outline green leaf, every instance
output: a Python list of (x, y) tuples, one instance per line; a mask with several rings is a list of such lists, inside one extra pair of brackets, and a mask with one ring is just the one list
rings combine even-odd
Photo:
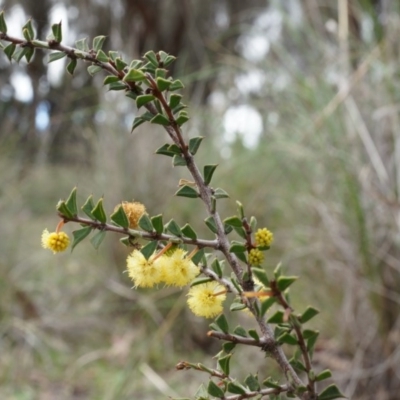
[(141, 95), (137, 96), (136, 101), (137, 108), (139, 108), (148, 103), (154, 100), (155, 98), (153, 95), (149, 94), (144, 94), (146, 95)]
[(117, 81), (115, 82), (111, 82), (109, 85), (109, 91), (113, 91), (126, 90), (127, 88), (126, 84), (125, 84), (121, 81)]
[(281, 263), (279, 263), (276, 267), (273, 272), (275, 278), (278, 279), (281, 275)]
[(218, 259), (216, 258), (212, 261), (211, 267), (216, 274), (221, 278), (223, 273), (221, 265)]
[(198, 400), (210, 400), (208, 396), (207, 390), (204, 385), (205, 384), (201, 384), (197, 391), (196, 391), (195, 395), (195, 399)]
[(219, 398), (223, 398), (224, 396), (224, 391), (211, 380), (210, 379), (207, 389), (207, 391), (211, 396)]
[(81, 51), (84, 52), (88, 52), (89, 50), (88, 40), (86, 37), (75, 42), (76, 48)]
[(167, 117), (162, 114), (158, 114), (152, 118), (150, 122), (154, 124), (158, 124), (160, 125), (167, 126), (171, 125), (171, 123)]
[[(157, 68), (155, 71), (155, 77), (158, 78), (166, 78), (167, 76), (168, 71), (166, 69), (162, 68)], [(159, 89), (161, 90), (160, 87)]]
[(144, 54), (144, 58), (148, 60), (154, 67), (158, 67), (158, 62), (157, 57), (154, 51), (151, 50)]
[(98, 36), (93, 39), (93, 44), (92, 46), (94, 51), (95, 49), (96, 53), (97, 51), (101, 50), (103, 45), (106, 38), (106, 36)]
[(149, 217), (146, 213), (142, 215), (138, 222), (138, 226), (143, 230), (149, 232), (153, 232), (153, 225)]
[(52, 32), (54, 37), (54, 39), (57, 43), (61, 43), (62, 41), (62, 24), (61, 22), (57, 24), (53, 24), (51, 28), (52, 28)]
[(240, 227), (234, 227), (235, 232), (244, 239), (248, 238), (247, 237), (246, 233), (244, 229)]
[(306, 328), (303, 332), (303, 336), (305, 340), (306, 340), (312, 337), (317, 336), (319, 335), (319, 331), (307, 329)]
[(236, 346), (236, 343), (228, 342), (227, 342), (222, 345), (222, 347), (224, 352), (229, 354)]
[(35, 35), (34, 32), (31, 19), (29, 19), (22, 29), (24, 38), (28, 41), (29, 41), (33, 40)]
[(27, 62), (29, 63), (31, 60), (34, 54), (35, 50), (35, 49), (31, 47), (27, 47), (25, 53), (25, 57)]
[(204, 181), (206, 185), (209, 185), (212, 179), (214, 173), (218, 165), (216, 164), (212, 165), (205, 165), (204, 168)]
[(173, 144), (168, 147), (168, 150), (175, 154), (179, 154), (179, 156), (182, 152), (180, 148), (180, 147), (175, 144)]
[(12, 57), (17, 63), (19, 63), (21, 59), (25, 56), (29, 49), (30, 48), (24, 47), (25, 48), (18, 47), (14, 53)]
[(129, 221), (125, 212), (121, 204), (118, 208), (110, 217), (111, 219), (115, 224), (124, 228), (128, 228), (129, 226)]
[(243, 310), (247, 308), (244, 304), (235, 302), (233, 302), (230, 307), (230, 311), (235, 312), (235, 311), (239, 311)]
[(229, 382), (227, 386), (227, 391), (231, 393), (242, 395), (247, 393), (246, 388), (236, 382)]
[(104, 231), (100, 230), (94, 235), (90, 241), (94, 248), (97, 250), (104, 239), (106, 235), (106, 231)]
[(234, 334), (242, 337), (247, 337), (247, 333), (246, 331), (243, 327), (239, 325), (239, 326), (236, 327), (233, 332)]
[(95, 218), (97, 220), (104, 224), (107, 220), (107, 218), (103, 205), (103, 198), (100, 198), (96, 205), (91, 211), (92, 214)]
[(315, 380), (317, 381), (321, 381), (329, 378), (332, 377), (332, 374), (330, 370), (328, 369), (325, 370), (321, 372), (317, 375)]
[(183, 89), (184, 87), (183, 83), (178, 79), (178, 80), (173, 81), (169, 88), (170, 91), (174, 91), (176, 90)]
[(247, 264), (247, 258), (245, 253), (242, 253), (238, 252), (240, 253), (235, 253), (236, 257), (240, 259), (243, 263)]
[(303, 363), (300, 360), (292, 359), (291, 358), (290, 363), (292, 366), (294, 368), (299, 371), (306, 372), (307, 372), (307, 370)]
[(224, 223), (224, 233), (227, 235), (233, 231), (233, 230), (232, 226), (226, 225)]
[(7, 31), (7, 26), (4, 16), (4, 12), (3, 10), (0, 14), (0, 32), (5, 33), (6, 35)]
[(212, 278), (206, 277), (199, 277), (201, 278), (196, 278), (190, 283), (190, 287), (196, 286), (202, 284), (208, 283), (214, 281)]
[(257, 221), (255, 217), (253, 215), (250, 219), (250, 225), (252, 232), (255, 232), (257, 225)]
[(236, 216), (232, 216), (232, 217), (225, 218), (223, 222), (228, 225), (235, 227), (242, 227), (243, 225), (242, 220)]
[(268, 388), (279, 389), (281, 388), (278, 383), (278, 382), (272, 379), (272, 378), (268, 378), (261, 383)]
[(112, 83), (117, 82), (119, 81), (119, 77), (113, 75), (109, 75), (104, 79), (103, 84), (104, 85), (106, 85)]
[(75, 230), (72, 232), (73, 236), (73, 242), (71, 247), (71, 251), (84, 239), (90, 234), (93, 228), (89, 226), (86, 226), (86, 227), (76, 230)]
[(52, 62), (63, 58), (66, 57), (66, 54), (62, 52), (56, 52), (49, 54), (48, 61), (48, 63), (50, 63)]
[(92, 213), (93, 207), (94, 209), (94, 204), (92, 195), (90, 195), (87, 199), (85, 203), (81, 208), (82, 210), (89, 218), (94, 219), (95, 219), (94, 215)]
[(132, 69), (129, 70), (124, 77), (123, 80), (127, 82), (137, 82), (146, 81), (147, 79), (145, 75), (141, 70), (132, 68)]
[(163, 62), (164, 66), (167, 67), (173, 62), (176, 60), (176, 57), (172, 56), (173, 55), (168, 55)]
[(77, 205), (76, 195), (77, 193), (77, 189), (75, 186), (71, 192), (67, 200), (66, 201), (66, 205), (71, 213), (72, 213), (72, 215), (76, 216), (78, 212)]
[(213, 233), (217, 234), (217, 229), (214, 218), (211, 216), (208, 217), (208, 218), (204, 220), (204, 221), (207, 226)]
[(245, 379), (244, 383), (246, 384), (251, 391), (258, 391), (260, 390), (260, 386), (257, 375), (249, 374)]
[(100, 50), (98, 50), (96, 56), (96, 58), (98, 61), (107, 63), (109, 62), (109, 58), (104, 51)]
[(129, 69), (139, 69), (140, 67), (143, 63), (141, 60), (132, 60), (129, 66)]
[(183, 235), (191, 239), (195, 240), (197, 239), (197, 235), (196, 233), (191, 226), (187, 223), (186, 225), (181, 228), (181, 233), (182, 231)]
[(167, 79), (165, 79), (161, 77), (157, 77), (156, 79), (157, 87), (161, 92), (168, 90), (171, 85), (172, 81)]
[(186, 166), (187, 164), (185, 158), (177, 154), (174, 154), (173, 159), (173, 165), (174, 167), (179, 166)]
[(67, 72), (71, 75), (73, 75), (75, 69), (77, 65), (77, 61), (74, 57), (73, 59), (71, 59), (67, 66)]
[(300, 317), (299, 319), (301, 323), (304, 323), (308, 321), (318, 314), (319, 312), (320, 311), (311, 306), (308, 306), (307, 308)]
[(120, 71), (124, 70), (124, 69), (127, 65), (128, 64), (119, 57), (115, 59), (115, 65), (117, 70)]
[(315, 335), (310, 337), (307, 341), (307, 349), (310, 354), (311, 355), (312, 355), (314, 348), (315, 345), (318, 337), (319, 336), (319, 332), (315, 332), (317, 333)]
[(139, 126), (145, 122), (147, 122), (143, 118), (139, 116), (140, 117), (135, 117), (135, 118), (132, 125), (131, 132), (131, 133)]
[(189, 116), (187, 112), (185, 111), (180, 111), (176, 120), (177, 125), (181, 126), (189, 120)]
[[(172, 110), (173, 109), (178, 106), (182, 98), (182, 95), (178, 94), (172, 94), (169, 99), (169, 106)], [(190, 148), (190, 144), (189, 145), (189, 150)], [(188, 142), (190, 143), (190, 141)]]
[(4, 48), (4, 52), (11, 63), (11, 59), (15, 51), (16, 47), (17, 46), (13, 43), (10, 43)]
[(199, 249), (201, 250), (197, 251), (191, 259), (192, 262), (196, 265), (198, 265), (202, 260), (206, 265), (206, 262), (204, 254), (204, 249)]
[(198, 198), (199, 196), (198, 192), (192, 187), (187, 185), (183, 185), (175, 194), (175, 195), (181, 197), (194, 198)]
[(229, 252), (234, 253), (244, 253), (247, 249), (245, 245), (245, 244), (236, 241), (232, 241), (231, 244), (230, 249), (229, 247)]
[(277, 285), (278, 289), (282, 292), (285, 290), (299, 278), (296, 276), (280, 276), (277, 280)]
[(261, 308), (260, 312), (261, 316), (264, 316), (269, 309), (275, 302), (276, 301), (275, 297), (271, 297), (261, 302)]
[(264, 286), (267, 288), (271, 285), (270, 284), (267, 274), (265, 270), (261, 268), (254, 267), (253, 266), (252, 271), (254, 275), (262, 284)]
[(229, 376), (230, 372), (230, 360), (232, 355), (230, 354), (227, 355), (218, 359), (218, 362), (219, 366), (224, 374), (227, 376)]
[(279, 324), (284, 322), (284, 313), (281, 311), (276, 311), (268, 320), (267, 322), (270, 323)]
[(214, 195), (216, 199), (229, 198), (229, 196), (227, 192), (220, 188), (216, 188), (214, 191), (213, 195)]
[(69, 219), (73, 218), (74, 216), (67, 206), (65, 201), (61, 200), (60, 200), (57, 205), (56, 208), (59, 213)]
[(278, 337), (277, 340), (280, 344), (285, 343), (291, 345), (298, 345), (298, 341), (296, 337), (288, 333), (284, 333)]
[(318, 396), (318, 400), (332, 400), (338, 398), (345, 398), (345, 397), (334, 383), (323, 390)]
[(220, 314), (214, 321), (215, 325), (219, 328), (220, 331), (226, 334), (229, 332), (229, 327), (228, 322), (224, 314)]
[(178, 224), (172, 219), (167, 223), (166, 229), (175, 236), (179, 236), (178, 237), (182, 236), (182, 233), (180, 228)]
[(96, 65), (92, 65), (87, 68), (88, 72), (91, 76), (93, 76), (97, 73), (101, 71), (103, 69), (100, 66)]
[(141, 252), (147, 261), (152, 255), (153, 255), (156, 250), (158, 245), (158, 241), (150, 241), (148, 244), (141, 248)]
[(164, 145), (157, 149), (155, 153), (158, 154), (167, 155), (165, 156), (174, 157), (175, 155), (175, 153), (169, 150), (170, 145), (168, 144), (164, 144)]
[(163, 218), (162, 214), (159, 214), (159, 215), (151, 217), (151, 222), (154, 229), (157, 233), (158, 234), (162, 234), (164, 230), (163, 222)]
[[(201, 144), (204, 138), (204, 136), (197, 136), (195, 137), (190, 139), (189, 142), (189, 150), (192, 155), (195, 155)], [(174, 94), (170, 97), (175, 96), (179, 96), (175, 94)]]
[(254, 339), (258, 341), (260, 339), (258, 334), (256, 330), (252, 329), (250, 329), (249, 331), (248, 329), (248, 334)]

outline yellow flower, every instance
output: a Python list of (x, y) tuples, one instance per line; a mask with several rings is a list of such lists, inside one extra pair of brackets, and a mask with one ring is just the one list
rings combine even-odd
[(248, 258), (249, 264), (257, 266), (261, 265), (264, 260), (264, 254), (258, 249), (251, 249), (249, 253)]
[(194, 314), (201, 317), (210, 318), (214, 317), (222, 312), (223, 308), (222, 304), (226, 298), (226, 293), (225, 295), (224, 288), (217, 282), (214, 281), (194, 286), (189, 290), (188, 294), (188, 298), (187, 302), (189, 307)]
[(189, 258), (185, 257), (187, 253), (183, 249), (177, 248), (172, 255), (164, 255), (157, 260), (159, 264), (162, 271), (162, 280), (168, 285), (179, 287), (182, 287), (190, 283), (200, 272), (200, 270)]
[(266, 228), (261, 228), (263, 229), (258, 229), (256, 233), (255, 234), (255, 241), (257, 246), (264, 247), (269, 247), (271, 244), (273, 240), (273, 233)]
[(68, 235), (64, 232), (54, 232), (50, 233), (46, 228), (42, 233), (41, 240), (42, 246), (43, 248), (52, 250), (54, 254), (60, 252), (65, 251), (68, 246), (70, 242)]
[[(142, 203), (138, 202), (127, 202), (125, 201), (121, 203), (123, 209), (129, 221), (129, 228), (134, 229), (138, 228), (138, 222), (142, 216), (146, 211), (145, 207)], [(115, 212), (118, 209), (119, 205), (115, 208)]]
[(127, 257), (127, 269), (128, 275), (133, 281), (136, 287), (152, 287), (157, 284), (161, 282), (161, 270), (157, 262), (153, 262), (151, 257), (147, 260), (139, 250), (135, 250)]

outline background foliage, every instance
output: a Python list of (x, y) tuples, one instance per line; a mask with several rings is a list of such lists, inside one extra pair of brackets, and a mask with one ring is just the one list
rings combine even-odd
[[(2, 8), (16, 20), (16, 33), (30, 15), (37, 24), (38, 36), (46, 36), (51, 23), (61, 15), (71, 43), (84, 36), (108, 35), (105, 47), (120, 49), (134, 59), (149, 49), (162, 49), (179, 57), (173, 75), (185, 81), (192, 116), (188, 134), (207, 136), (199, 157), (204, 163), (221, 161), (215, 181), (229, 182), (231, 199), (241, 199), (250, 213), (276, 233), (275, 247), (268, 253), (271, 268), (281, 259), (286, 270), (302, 278), (293, 294), (301, 304), (318, 304), (322, 312), (315, 323), (323, 331), (314, 359), (334, 372), (334, 379), (348, 397), (355, 399), (395, 399), (400, 387), (397, 366), (400, 360), (399, 311), (400, 264), (399, 259), (399, 96), (399, 8), (395, 2), (371, 1), (280, 1), (147, 1), (87, 2), (3, 2)], [(185, 311), (185, 299), (171, 288), (151, 294), (129, 290), (131, 285), (124, 273), (126, 253), (116, 238), (109, 237), (97, 252), (87, 246), (79, 246), (72, 255), (51, 256), (40, 248), (40, 233), (46, 225), (52, 231), (57, 221), (53, 205), (76, 184), (82, 199), (91, 193), (98, 197), (107, 189), (105, 202), (110, 212), (121, 199), (142, 201), (152, 215), (161, 212), (181, 222), (201, 223), (203, 210), (190, 207), (190, 203), (172, 197), (182, 170), (171, 169), (169, 160), (151, 154), (164, 142), (160, 131), (147, 125), (128, 135), (135, 111), (130, 101), (101, 88), (101, 77), (90, 78), (82, 65), (73, 79), (43, 62), (49, 56), (38, 52), (33, 63), (11, 68), (3, 54), (0, 59), (0, 174), (1, 178), (0, 307), (1, 324), (0, 397), (15, 399), (93, 399), (164, 398), (161, 393), (184, 396), (194, 392), (201, 378), (173, 370), (180, 358), (200, 359), (212, 351), (214, 343), (206, 338), (207, 325)], [(234, 201), (226, 201), (226, 216), (233, 214)], [(244, 111), (247, 125), (241, 126), (240, 117)]]

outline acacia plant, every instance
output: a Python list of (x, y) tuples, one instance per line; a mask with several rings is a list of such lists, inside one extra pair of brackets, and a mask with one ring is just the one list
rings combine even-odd
[[(62, 44), (62, 23), (52, 25), (52, 31), (46, 40), (37, 40), (31, 19), (22, 28), (22, 38), (10, 37), (8, 33), (3, 11), (0, 15), (1, 48), (10, 61), (31, 60), (36, 49), (50, 51), (49, 62), (68, 57), (67, 71), (72, 75), (79, 60), (89, 64), (88, 71), (91, 76), (102, 71), (107, 73), (103, 83), (109, 90), (120, 91), (134, 101), (137, 108), (146, 110), (133, 121), (132, 130), (144, 123), (158, 124), (167, 133), (167, 142), (155, 152), (160, 155), (171, 157), (173, 166), (188, 168), (193, 181), (182, 181), (175, 195), (196, 202), (202, 202), (208, 213), (205, 223), (209, 229), (210, 238), (200, 238), (189, 222), (181, 227), (173, 218), (165, 224), (162, 214), (148, 216), (143, 204), (135, 202), (121, 202), (109, 217), (103, 206), (103, 198), (95, 202), (91, 195), (82, 206), (78, 208), (75, 187), (68, 198), (57, 203), (57, 210), (60, 220), (54, 232), (43, 231), (42, 245), (55, 253), (66, 250), (70, 243), (68, 235), (60, 229), (67, 223), (79, 224), (73, 234), (72, 249), (92, 233), (91, 243), (97, 249), (108, 232), (123, 235), (122, 244), (133, 248), (127, 260), (127, 271), (136, 288), (170, 285), (182, 288), (189, 286), (187, 303), (192, 312), (200, 317), (213, 318), (208, 335), (221, 341), (222, 349), (216, 356), (216, 365), (212, 367), (194, 362), (182, 361), (177, 364), (177, 370), (195, 369), (209, 375), (208, 385), (202, 385), (194, 396), (195, 399), (219, 399), (234, 400), (254, 398), (292, 398), (326, 400), (344, 397), (334, 383), (319, 391), (316, 384), (332, 376), (329, 370), (316, 372), (312, 364), (313, 351), (318, 335), (318, 331), (305, 328), (306, 323), (318, 314), (318, 310), (310, 306), (298, 313), (288, 299), (289, 288), (298, 277), (284, 275), (279, 264), (272, 272), (263, 268), (264, 254), (271, 246), (273, 235), (266, 227), (258, 228), (256, 219), (246, 214), (241, 203), (237, 202), (237, 215), (223, 217), (219, 211), (221, 200), (229, 197), (225, 190), (210, 185), (217, 165), (204, 165), (201, 170), (195, 160), (195, 156), (202, 142), (202, 137), (185, 138), (182, 128), (190, 117), (178, 91), (184, 87), (181, 81), (170, 76), (168, 68), (176, 58), (164, 52), (148, 51), (142, 58), (129, 61), (124, 60), (117, 51), (103, 52), (104, 36), (94, 37), (91, 47), (86, 39), (78, 40), (75, 48)], [(266, 363), (273, 359), (281, 373), (281, 379), (277, 381), (267, 376), (259, 377), (257, 371), (251, 371), (243, 381), (230, 375), (230, 364), (236, 361), (234, 351), (236, 346), (254, 346), (260, 348), (260, 356), (267, 356)], [(240, 326), (233, 329), (229, 326), (229, 313), (245, 309), (253, 316), (254, 328), (247, 330)], [(137, 244), (138, 237), (147, 244), (143, 246)]]

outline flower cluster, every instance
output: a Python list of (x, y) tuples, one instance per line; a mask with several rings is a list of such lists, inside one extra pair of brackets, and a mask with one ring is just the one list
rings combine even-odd
[(188, 293), (188, 305), (191, 310), (195, 315), (200, 316), (207, 318), (212, 318), (219, 314), (223, 311), (223, 303), (226, 298), (226, 289), (217, 282), (216, 281), (201, 284), (191, 287)]
[(62, 252), (66, 250), (70, 242), (68, 235), (64, 232), (54, 232), (50, 233), (46, 228), (42, 233), (41, 242), (43, 248), (52, 250), (54, 254), (60, 252)]
[(264, 255), (259, 249), (255, 248), (250, 250), (248, 257), (249, 264), (256, 266), (257, 266), (261, 265), (264, 260)]
[(258, 229), (256, 233), (255, 234), (255, 241), (257, 246), (264, 247), (269, 247), (271, 244), (273, 240), (273, 233), (266, 228), (261, 228), (263, 229)]

